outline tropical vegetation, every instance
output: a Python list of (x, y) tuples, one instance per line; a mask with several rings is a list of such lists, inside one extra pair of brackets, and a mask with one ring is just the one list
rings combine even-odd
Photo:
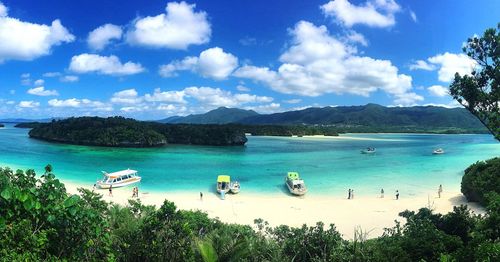
[(386, 229), (382, 237), (367, 240), (367, 232), (357, 230), (354, 240), (344, 240), (333, 224), (326, 226), (320, 222), (313, 226), (291, 227), (286, 226), (270, 227), (264, 220), (256, 219), (254, 227), (224, 223), (201, 212), (178, 210), (174, 203), (165, 200), (161, 207), (147, 206), (136, 200), (131, 200), (127, 206), (121, 206), (103, 201), (101, 196), (85, 189), (80, 189), (77, 195), (68, 194), (64, 185), (54, 176), (52, 166), (47, 165), (41, 178), (32, 170), (23, 171), (0, 168), (0, 255), (3, 261), (91, 261), (96, 260), (119, 261), (438, 261), (498, 261), (500, 257), (500, 245), (498, 224), (500, 216), (500, 201), (498, 197), (488, 202), (487, 213), (482, 216), (473, 214), (464, 206), (455, 207), (453, 211), (445, 215), (437, 214), (428, 208), (422, 208), (418, 212), (406, 211), (399, 214), (407, 220), (404, 224), (396, 223), (394, 227)]

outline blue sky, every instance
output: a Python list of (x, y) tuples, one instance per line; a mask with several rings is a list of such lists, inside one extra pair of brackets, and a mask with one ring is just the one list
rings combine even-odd
[(476, 65), (461, 53), (461, 46), (468, 37), (481, 34), (486, 28), (495, 27), (500, 16), (500, 1), (399, 1), (389, 0), (281, 1), (200, 1), (172, 2), (156, 0), (144, 1), (56, 1), (0, 0), (0, 118), (18, 117), (35, 118), (87, 115), (120, 115), (144, 119), (158, 119), (170, 116), (204, 112), (222, 106), (252, 109), (262, 113), (278, 112), (314, 106), (355, 105), (374, 103), (391, 106), (432, 105), (457, 106), (446, 92), (454, 72), (466, 74)]

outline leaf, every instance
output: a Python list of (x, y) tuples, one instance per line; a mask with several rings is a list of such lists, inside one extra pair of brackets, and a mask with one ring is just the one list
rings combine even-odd
[(51, 223), (55, 220), (55, 216), (54, 215), (50, 215), (47, 217), (47, 221)]
[(40, 202), (36, 202), (35, 205), (35, 209), (37, 209), (37, 210), (41, 208), (41, 206)]
[(72, 208), (68, 208), (70, 209), (68, 210), (71, 215), (74, 216), (76, 213), (77, 209), (73, 207)]
[(29, 210), (33, 208), (33, 201), (30, 199), (28, 200), (23, 203), (23, 207), (27, 210)]
[(79, 198), (78, 196), (74, 195), (72, 195), (72, 196), (66, 199), (63, 204), (66, 208), (73, 206), (78, 202)]
[(2, 191), (0, 195), (5, 199), (8, 200), (11, 198), (12, 194), (12, 193), (9, 187), (6, 188)]

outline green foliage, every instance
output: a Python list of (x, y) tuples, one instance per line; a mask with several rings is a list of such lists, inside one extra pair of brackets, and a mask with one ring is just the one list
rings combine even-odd
[(461, 76), (456, 72), (454, 80), (450, 87), (450, 92), (453, 97), (479, 119), (489, 130), (494, 135), (496, 139), (500, 141), (500, 45), (500, 22), (496, 28), (487, 29), (481, 37), (476, 36), (468, 39), (463, 51), (471, 58), (477, 62), (476, 70), (470, 75)]
[(85, 189), (79, 189), (79, 195), (68, 195), (63, 185), (49, 171), (38, 179), (32, 170), (14, 172), (9, 169), (0, 169), (0, 256), (2, 260), (25, 261), (94, 261), (99, 260), (122, 261), (317, 261), (497, 261), (500, 257), (499, 227), (500, 221), (500, 195), (493, 192), (487, 193), (487, 214), (483, 216), (473, 215), (465, 206), (455, 207), (453, 212), (444, 215), (436, 214), (425, 208), (415, 212), (405, 211), (400, 214), (407, 222), (387, 229), (383, 236), (375, 239), (366, 239), (366, 233), (359, 229), (353, 241), (344, 240), (333, 224), (326, 227), (323, 223), (295, 228), (286, 226), (271, 227), (261, 219), (256, 220), (257, 231), (250, 226), (223, 223), (216, 219), (211, 219), (204, 212), (178, 210), (174, 203), (165, 201), (160, 208), (144, 205), (139, 200), (130, 200), (127, 206), (112, 205), (103, 201), (101, 196)]
[(487, 194), (493, 192), (500, 195), (500, 158), (498, 157), (485, 161), (479, 161), (466, 169), (461, 184), (461, 190), (468, 200), (471, 201), (478, 202), (485, 206), (488, 205)]

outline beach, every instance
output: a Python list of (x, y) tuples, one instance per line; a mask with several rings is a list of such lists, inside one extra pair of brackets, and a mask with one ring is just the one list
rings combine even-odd
[[(270, 226), (286, 225), (297, 227), (305, 224), (313, 226), (320, 220), (326, 225), (333, 223), (344, 238), (353, 239), (355, 228), (359, 228), (368, 233), (368, 239), (383, 235), (384, 228), (395, 226), (394, 220), (404, 221), (398, 214), (406, 209), (415, 211), (423, 207), (430, 207), (436, 212), (444, 214), (453, 210), (453, 206), (467, 204), (472, 211), (477, 214), (484, 214), (484, 209), (474, 203), (468, 203), (458, 189), (446, 190), (447, 186), (443, 185), (444, 191), (439, 199), (437, 195), (437, 191), (419, 195), (408, 196), (401, 192), (400, 199), (396, 200), (393, 192), (386, 191), (383, 199), (379, 195), (355, 197), (348, 201), (347, 196), (315, 195), (307, 195), (303, 197), (297, 197), (286, 195), (246, 193), (243, 191), (237, 195), (227, 194), (225, 200), (221, 200), (218, 194), (211, 192), (203, 192), (203, 200), (201, 200), (198, 192), (181, 193), (177, 192), (142, 192), (139, 186), (139, 198), (143, 204), (160, 206), (165, 199), (174, 202), (178, 208), (185, 210), (199, 210), (207, 213), (210, 218), (218, 218), (224, 222), (250, 225), (255, 228), (254, 219), (260, 218), (268, 222)], [(95, 192), (103, 195), (104, 200), (125, 206), (132, 195), (132, 187), (113, 188), (113, 196), (108, 196), (108, 190), (95, 189)], [(69, 193), (78, 194), (77, 187), (83, 187), (92, 191), (92, 186), (82, 185), (63, 181)]]

